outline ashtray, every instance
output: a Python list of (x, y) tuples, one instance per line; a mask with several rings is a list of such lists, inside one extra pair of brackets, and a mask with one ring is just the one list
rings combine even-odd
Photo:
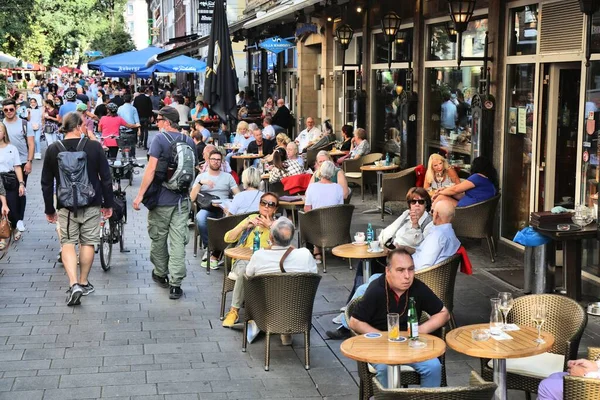
[(591, 315), (598, 316), (600, 316), (600, 302), (594, 302), (587, 305), (587, 313)]
[(490, 331), (486, 329), (476, 329), (470, 332), (473, 340), (476, 341), (485, 341), (489, 339), (490, 337)]
[(557, 230), (562, 231), (569, 231), (570, 229), (570, 224), (557, 224)]
[(423, 339), (419, 338), (417, 339), (410, 339), (409, 342), (409, 347), (414, 349), (423, 348), (427, 346), (427, 344)]

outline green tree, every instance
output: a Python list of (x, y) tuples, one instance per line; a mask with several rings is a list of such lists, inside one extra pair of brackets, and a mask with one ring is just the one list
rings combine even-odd
[(112, 33), (109, 29), (103, 34), (100, 32), (96, 38), (91, 42), (90, 47), (93, 50), (99, 50), (103, 52), (104, 56), (108, 56), (134, 50), (135, 46), (129, 33), (125, 31), (122, 27), (116, 27)]

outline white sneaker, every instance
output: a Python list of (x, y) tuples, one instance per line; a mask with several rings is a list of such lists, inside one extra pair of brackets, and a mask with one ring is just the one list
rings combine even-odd
[(25, 231), (25, 227), (23, 221), (21, 220), (19, 220), (16, 225), (17, 230), (21, 231), (21, 232)]
[(41, 154), (42, 153), (35, 153), (34, 155), (34, 159), (39, 160), (41, 160), (42, 159)]
[(336, 317), (332, 319), (332, 322), (338, 325), (341, 325), (342, 321), (342, 317), (344, 316), (344, 313), (340, 313), (340, 314), (336, 316)]
[(238, 279), (238, 274), (233, 271), (230, 271), (228, 275), (228, 279), (233, 280), (234, 280), (234, 281)]

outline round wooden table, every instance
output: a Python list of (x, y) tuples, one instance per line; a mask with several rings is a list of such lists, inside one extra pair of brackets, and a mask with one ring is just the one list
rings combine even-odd
[(381, 252), (374, 253), (368, 251), (368, 245), (365, 240), (364, 245), (345, 244), (337, 246), (332, 249), (332, 253), (336, 256), (344, 258), (355, 259), (359, 259), (363, 260), (363, 283), (367, 283), (371, 275), (371, 259), (382, 257), (386, 256), (389, 250), (384, 247)]
[[(409, 345), (409, 340), (402, 342), (389, 342), (387, 332), (381, 332), (382, 336), (378, 338), (368, 338), (362, 335), (352, 337), (342, 342), (340, 348), (343, 355), (353, 360), (375, 364), (384, 364), (388, 365), (388, 388), (399, 388), (401, 385), (401, 370), (400, 366), (408, 364), (426, 361), (440, 356), (446, 352), (446, 343), (441, 339), (432, 335), (419, 333), (420, 340), (426, 342), (426, 346), (421, 348), (411, 348)], [(408, 332), (401, 332), (401, 336), (407, 337)]]
[(232, 259), (243, 260), (249, 261), (252, 257), (253, 253), (252, 249), (247, 247), (230, 247), (226, 249), (225, 250), (225, 255), (230, 258)]
[(328, 152), (331, 157), (336, 157), (348, 155), (349, 151), (343, 151), (335, 149)]
[[(382, 202), (381, 190), (383, 177), (384, 172), (394, 170), (399, 168), (399, 165), (392, 164), (387, 166), (382, 165), (378, 166), (374, 165), (364, 165), (359, 168), (363, 172), (377, 172), (377, 199), (378, 207), (374, 209), (363, 211), (363, 214), (372, 213), (379, 213), (383, 207)], [(391, 215), (392, 214), (391, 209), (387, 209), (383, 211)]]
[(537, 330), (532, 327), (521, 326), (519, 331), (505, 331), (514, 339), (502, 340), (496, 340), (491, 337), (485, 341), (476, 341), (472, 339), (471, 332), (476, 329), (489, 329), (489, 324), (476, 324), (461, 327), (450, 331), (446, 336), (446, 342), (449, 347), (456, 351), (473, 357), (482, 358), (489, 358), (493, 360), (493, 371), (494, 381), (498, 385), (494, 398), (496, 400), (503, 400), (507, 399), (506, 377), (506, 359), (526, 357), (541, 354), (549, 350), (553, 345), (555, 340), (553, 335), (543, 331), (541, 335), (545, 343), (538, 343), (533, 340), (537, 338)]
[(233, 155), (232, 158), (237, 159), (242, 159), (244, 163), (244, 169), (248, 168), (250, 165), (250, 161), (258, 158), (262, 158), (263, 156), (264, 155), (254, 154), (250, 154), (249, 153), (245, 154)]

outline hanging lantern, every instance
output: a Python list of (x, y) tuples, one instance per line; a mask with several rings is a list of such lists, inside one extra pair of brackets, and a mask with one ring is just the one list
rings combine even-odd
[(454, 23), (455, 30), (459, 33), (463, 33), (467, 28), (468, 24), (472, 17), (476, 3), (476, 0), (448, 0), (450, 15), (451, 18)]

